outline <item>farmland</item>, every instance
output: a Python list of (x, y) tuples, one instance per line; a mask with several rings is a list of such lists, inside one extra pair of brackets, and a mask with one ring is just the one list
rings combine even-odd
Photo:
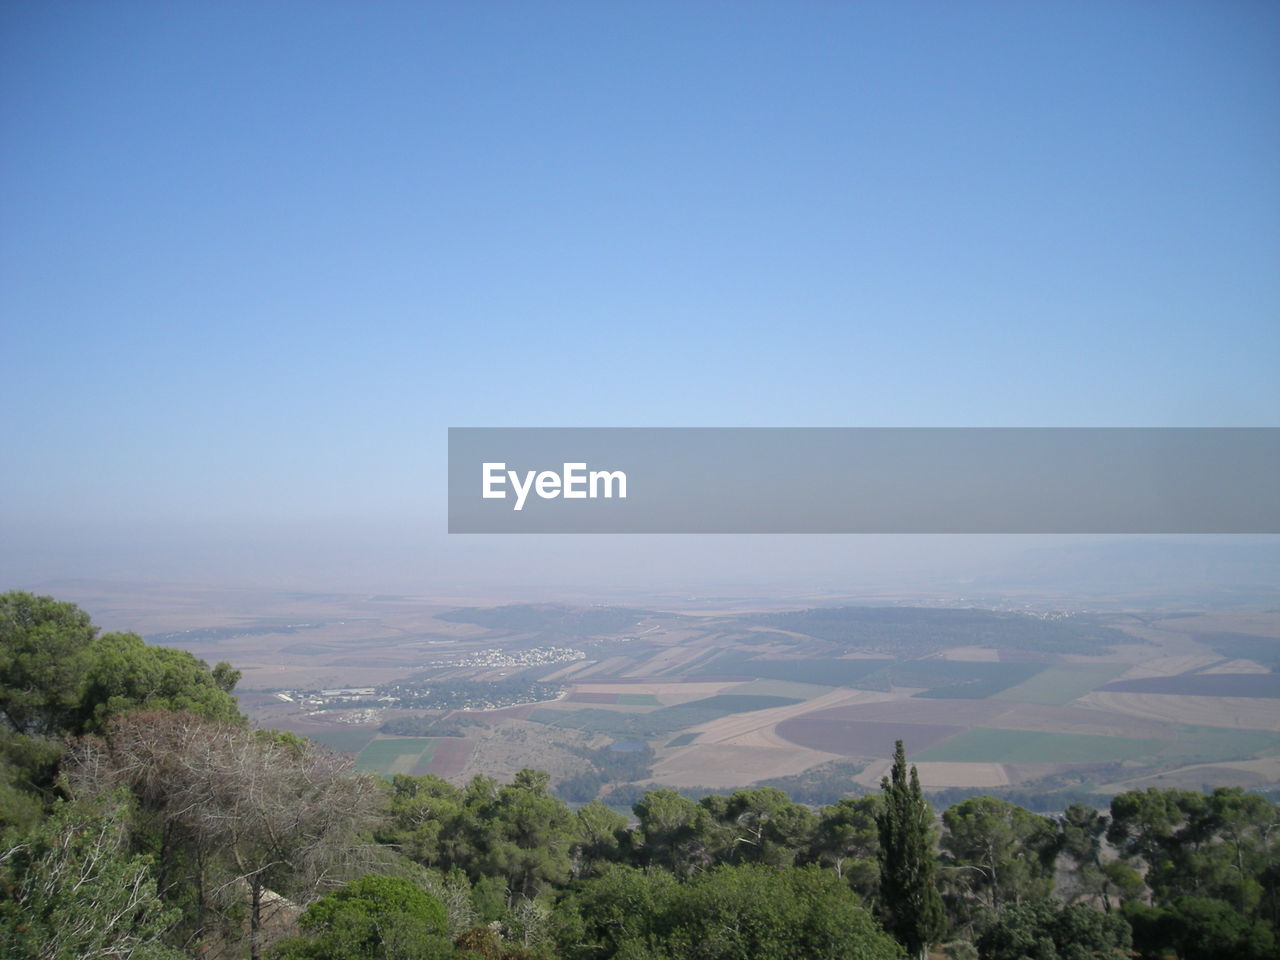
[(693, 676), (737, 676), (814, 684), (856, 685), (894, 661), (874, 658), (860, 659), (819, 658), (796, 660), (768, 659), (756, 659), (743, 652), (731, 652), (717, 657), (694, 672)]
[[(599, 794), (649, 785), (726, 788), (788, 778), (846, 763), (859, 773), (822, 781), (829, 795), (874, 788), (895, 740), (904, 739), (929, 788), (1013, 789), (1032, 780), (1114, 791), (1129, 782), (1195, 783), (1207, 768), (1255, 785), (1280, 769), (1280, 674), (1272, 671), (1280, 644), (1280, 614), (1256, 611), (1177, 614), (1072, 614), (900, 606), (758, 609), (549, 604), (478, 606), (418, 597), (283, 596), (220, 598), (216, 607), (182, 597), (119, 627), (143, 630), (210, 660), (229, 659), (243, 671), (239, 700), (256, 722), (310, 736), (358, 758), (359, 768), (382, 774), (428, 771), (460, 781), (478, 773), (506, 777), (525, 765), (549, 770), (553, 785), (575, 781), (579, 795), (589, 790), (589, 759), (618, 744), (649, 753), (644, 767), (596, 765), (604, 781)], [(372, 688), (358, 704), (334, 700), (318, 711), (290, 692)], [(380, 691), (405, 689), (406, 683), (419, 685), (432, 699), (388, 699)], [(499, 690), (535, 690), (540, 703), (511, 703)], [(546, 663), (547, 650), (574, 659)], [(467, 693), (452, 700), (437, 691)]]
[(1029, 763), (1086, 763), (1111, 760), (1175, 760), (1183, 764), (1229, 760), (1280, 747), (1280, 737), (1258, 732), (1187, 726), (1173, 727), (1173, 738), (1149, 739), (990, 728), (973, 728), (912, 754), (919, 761)]
[(1235, 697), (1280, 699), (1280, 673), (1259, 673), (1233, 674), (1201, 672), (1170, 677), (1150, 677), (1121, 680), (1099, 688), (1104, 692), (1125, 692), (1217, 697)]
[(356, 769), (382, 774), (425, 772), (434, 751), (437, 741), (430, 739), (405, 738), (375, 740), (364, 747), (356, 757)]
[(1008, 700), (1050, 705), (1064, 705), (1107, 682), (1124, 670), (1123, 664), (1103, 664), (1045, 669), (1024, 681), (991, 694), (993, 699)]
[(655, 737), (701, 724), (729, 715), (767, 709), (801, 702), (792, 698), (744, 694), (715, 696), (640, 714), (631, 714), (595, 709), (568, 711), (538, 710), (531, 715), (531, 719), (550, 725), (619, 736)]
[(990, 728), (973, 728), (959, 733), (944, 742), (911, 754), (913, 760), (974, 763), (1000, 762), (1075, 763), (1131, 759), (1144, 756), (1155, 756), (1165, 741), (1100, 736), (1024, 731)]

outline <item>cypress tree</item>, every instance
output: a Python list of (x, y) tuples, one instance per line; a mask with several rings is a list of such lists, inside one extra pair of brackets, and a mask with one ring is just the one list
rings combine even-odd
[(933, 847), (933, 819), (931, 810), (923, 797), (916, 768), (912, 766), (908, 775), (902, 740), (897, 740), (891, 776), (881, 779), (886, 802), (877, 818), (880, 840), (881, 893), (883, 918), (887, 928), (911, 955), (924, 960), (929, 945), (941, 938), (946, 929), (944, 908), (934, 882), (937, 857)]

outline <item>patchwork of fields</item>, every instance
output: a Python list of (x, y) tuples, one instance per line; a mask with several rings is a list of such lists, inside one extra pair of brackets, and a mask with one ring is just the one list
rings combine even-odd
[[(897, 614), (881, 611), (857, 627), (866, 646), (841, 638), (840, 616), (780, 616), (746, 629), (733, 617), (720, 632), (708, 626), (720, 621), (682, 617), (668, 631), (660, 614), (647, 614), (629, 629), (645, 638), (616, 645), (603, 640), (595, 653), (568, 666), (532, 667), (527, 675), (555, 674), (565, 693), (556, 701), (440, 718), (470, 724), (464, 737), (393, 738), (366, 727), (326, 731), (317, 738), (357, 756), (358, 767), (381, 774), (429, 772), (460, 779), (488, 771), (499, 756), (567, 770), (583, 756), (621, 742), (652, 751), (648, 783), (681, 787), (730, 787), (801, 773), (835, 761), (862, 763), (861, 786), (874, 786), (879, 767), (901, 739), (929, 787), (999, 787), (1057, 774), (1087, 782), (1091, 771), (1105, 769), (1109, 787), (1156, 777), (1191, 783), (1199, 770), (1253, 785), (1280, 761), (1280, 674), (1277, 638), (1219, 629), (1230, 617), (1217, 614), (1213, 633), (1197, 634), (1195, 617), (1159, 620), (1112, 618), (1131, 633), (1103, 624), (1095, 628), (1112, 646), (1093, 641), (1087, 620), (1054, 634), (1053, 620), (1029, 623), (1012, 615), (985, 623), (979, 610), (957, 637), (969, 642), (948, 647), (947, 617), (936, 611), (917, 619), (924, 635), (892, 630), (876, 643), (876, 616), (890, 623)], [(550, 737), (559, 744), (555, 758), (540, 747)], [(890, 638), (911, 638), (896, 657)], [(1007, 636), (1000, 631), (1010, 622), (1024, 633)], [(821, 636), (797, 629), (807, 624)]]

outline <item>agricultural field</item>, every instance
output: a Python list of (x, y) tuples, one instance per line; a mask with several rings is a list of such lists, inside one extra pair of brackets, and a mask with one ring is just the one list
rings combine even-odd
[(533, 712), (530, 718), (536, 722), (588, 732), (645, 739), (662, 736), (726, 716), (788, 705), (801, 702), (794, 698), (744, 694), (724, 694), (637, 714), (599, 709), (563, 710), (540, 709)]
[(921, 762), (938, 761), (957, 763), (1089, 763), (1113, 760), (1139, 760), (1180, 765), (1237, 759), (1280, 747), (1280, 737), (1258, 732), (1186, 726), (1173, 728), (1173, 738), (1151, 739), (989, 728), (973, 728), (912, 754), (912, 758)]
[(966, 728), (952, 725), (913, 723), (891, 724), (875, 720), (851, 720), (834, 717), (819, 718), (808, 716), (787, 720), (778, 725), (778, 735), (787, 741), (806, 748), (847, 757), (864, 758), (878, 758), (893, 755), (895, 740), (903, 740), (912, 750), (921, 749), (964, 733)]
[(894, 686), (910, 687), (919, 685), (928, 687), (919, 695), (925, 698), (948, 699), (985, 699), (1026, 681), (1045, 669), (1043, 664), (1022, 662), (999, 662), (993, 663), (931, 660), (925, 665), (908, 664), (903, 670), (895, 669), (889, 674)]
[(937, 743), (910, 754), (912, 760), (924, 762), (935, 761), (954, 763), (1078, 763), (1155, 757), (1167, 741), (987, 728), (974, 728), (960, 732), (941, 743)]
[(656, 695), (649, 693), (596, 692), (586, 691), (575, 691), (566, 698), (567, 702), (627, 706), (660, 706), (661, 704)]
[(1125, 679), (1108, 684), (1100, 689), (1104, 692), (1122, 692), (1164, 694), (1191, 696), (1257, 698), (1280, 699), (1280, 673), (1251, 673), (1237, 674), (1198, 672), (1168, 677), (1153, 677)]
[[(668, 610), (650, 599), (631, 607), (607, 603), (498, 605), (437, 598), (251, 592), (205, 597), (157, 591), (130, 598), (95, 595), (90, 607), (102, 622), (243, 670), (239, 702), (256, 723), (309, 736), (359, 758), (360, 767), (383, 773), (431, 771), (461, 781), (477, 773), (502, 776), (529, 764), (549, 770), (555, 783), (589, 768), (586, 756), (620, 742), (644, 744), (653, 754), (651, 784), (741, 786), (843, 763), (862, 765), (857, 783), (872, 789), (896, 739), (903, 739), (930, 787), (996, 788), (1110, 764), (1098, 789), (1129, 783), (1195, 783), (1205, 770), (1230, 771), (1249, 784), (1280, 782), (1280, 615), (1272, 609), (1102, 613), (914, 606), (898, 597), (868, 605), (791, 608), (776, 598), (680, 602)], [(396, 709), (371, 696), (346, 709), (337, 695), (320, 711), (297, 692), (385, 687), (412, 678), (424, 685), (550, 682), (560, 699), (509, 708), (465, 711)], [(416, 736), (391, 737), (381, 728), (394, 720)]]
[(1176, 724), (1182, 723), (1247, 730), (1280, 731), (1280, 706), (1274, 698), (1211, 697), (1112, 691), (1094, 691), (1078, 699), (1080, 704), (1117, 714), (1128, 715), (1139, 719)]
[(821, 685), (841, 685), (854, 686), (894, 661), (874, 658), (818, 658), (789, 660), (767, 659), (753, 659), (749, 653), (731, 652), (718, 657), (694, 672), (694, 677), (731, 676), (776, 680)]
[(424, 738), (374, 739), (356, 756), (356, 766), (358, 770), (389, 776), (398, 773), (426, 772), (437, 744), (439, 740)]
[(313, 739), (340, 752), (357, 755), (368, 745), (374, 736), (374, 732), (366, 727), (362, 729), (340, 729), (320, 731), (309, 735)]
[(1124, 670), (1124, 666), (1117, 664), (1098, 664), (1048, 668), (1022, 682), (992, 694), (993, 699), (1025, 702), (1055, 706), (1065, 705), (1113, 679)]

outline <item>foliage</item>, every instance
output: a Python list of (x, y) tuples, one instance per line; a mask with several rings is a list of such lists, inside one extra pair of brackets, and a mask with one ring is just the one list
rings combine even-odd
[(256, 958), (264, 938), (263, 909), (267, 890), (282, 892), (304, 901), (334, 876), (357, 871), (349, 862), (361, 852), (358, 836), (371, 814), (376, 791), (370, 779), (351, 776), (349, 760), (298, 736), (257, 734), (242, 725), (188, 714), (159, 711), (115, 717), (103, 738), (89, 737), (77, 742), (67, 768), (68, 785), (76, 795), (101, 796), (125, 789), (138, 803), (137, 842), (155, 855), (161, 867), (159, 888), (168, 898), (188, 901), (192, 936), (217, 927), (230, 936), (244, 888), (249, 892), (249, 952)]
[(623, 862), (629, 846), (628, 825), (627, 818), (601, 803), (593, 802), (580, 807), (575, 815), (575, 824), (578, 843), (576, 848), (574, 872), (575, 876), (591, 876), (599, 872), (605, 864)]
[(1125, 903), (1124, 914), (1132, 925), (1134, 946), (1143, 957), (1162, 958), (1172, 951), (1182, 960), (1274, 960), (1279, 945), (1274, 930), (1261, 920), (1251, 920), (1222, 900), (1198, 897), (1180, 897), (1164, 909), (1135, 902)]
[(65, 748), (62, 740), (42, 735), (22, 735), (0, 728), (0, 831), (8, 827), (29, 828), (38, 822), (46, 805), (56, 797), (55, 782)]
[(647, 744), (640, 744), (637, 749), (618, 749), (617, 743), (597, 749), (580, 748), (573, 751), (590, 763), (588, 769), (563, 780), (556, 786), (556, 794), (571, 802), (586, 802), (595, 798), (601, 786), (611, 782), (622, 782), (644, 779), (650, 775), (654, 752)]
[(316, 901), (300, 917), (299, 924), (307, 934), (284, 941), (271, 952), (272, 960), (429, 960), (452, 957), (452, 946), (446, 934), (446, 913), (442, 904), (407, 879), (366, 874), (337, 891)]
[(940, 938), (945, 929), (944, 907), (934, 882), (936, 859), (933, 844), (933, 815), (922, 794), (916, 769), (913, 765), (908, 776), (903, 743), (898, 740), (891, 774), (882, 780), (884, 805), (878, 816), (881, 899), (886, 927), (913, 956), (926, 957), (928, 946)]
[(1037, 900), (1009, 907), (992, 915), (976, 944), (982, 960), (1122, 960), (1127, 957), (1131, 941), (1129, 925), (1121, 916), (1096, 911), (1080, 905), (1066, 906), (1051, 900)]
[(119, 800), (109, 798), (101, 802), (58, 803), (46, 821), (0, 849), (0, 948), (6, 958), (41, 960), (177, 960), (181, 955), (162, 944), (162, 938), (176, 918), (176, 912), (166, 907), (159, 898), (149, 858), (127, 853), (127, 809)]
[(684, 877), (712, 863), (710, 836), (713, 821), (707, 808), (670, 790), (663, 789), (647, 792), (633, 808), (639, 822), (635, 837), (636, 857), (641, 865), (661, 867)]
[(133, 634), (109, 634), (99, 637), (87, 614), (73, 604), (20, 592), (0, 594), (0, 826), (31, 827), (57, 795), (55, 780), (65, 750), (64, 737), (99, 729), (113, 715), (149, 707), (182, 708), (229, 719), (240, 717), (231, 691), (240, 675), (224, 662), (212, 669), (186, 652), (149, 647)]
[(534, 897), (546, 886), (561, 885), (571, 877), (575, 848), (574, 820), (567, 807), (547, 791), (548, 776), (540, 771), (521, 770), (511, 785), (500, 786), (491, 778), (475, 777), (463, 791), (434, 776), (416, 777), (397, 775), (393, 779), (386, 820), (375, 835), (380, 841), (394, 845), (418, 863), (447, 870), (457, 866), (475, 881), (483, 877), (498, 877), (505, 882), (509, 899)]
[(817, 817), (806, 807), (795, 803), (781, 790), (766, 787), (736, 791), (727, 797), (712, 794), (699, 802), (710, 814), (718, 829), (712, 832), (713, 855), (716, 863), (757, 863), (780, 867), (795, 865), (807, 852), (817, 827)]
[(98, 632), (92, 625), (88, 614), (71, 604), (22, 592), (0, 594), (0, 716), (6, 729), (21, 735), (56, 734), (73, 728), (81, 707), (84, 678), (91, 661), (90, 648)]
[(146, 645), (136, 634), (115, 633), (98, 636), (87, 615), (73, 604), (19, 592), (0, 595), (0, 717), (9, 731), (22, 735), (55, 735), (100, 732), (112, 716), (136, 709), (176, 709), (223, 719), (240, 718), (231, 692), (240, 674), (222, 662), (212, 669), (188, 652)]
[(995, 909), (1010, 904), (1047, 897), (1052, 889), (1054, 864), (1058, 848), (1057, 830), (1053, 822), (1014, 805), (991, 797), (976, 797), (949, 808), (943, 815), (945, 830), (941, 843), (953, 884)]
[(878, 897), (880, 878), (880, 839), (878, 822), (884, 811), (884, 799), (880, 794), (857, 798), (847, 798), (822, 810), (812, 846), (812, 858), (833, 868), (837, 876), (846, 879), (852, 889), (868, 899)]
[(185, 651), (149, 646), (135, 633), (109, 633), (99, 638), (91, 647), (91, 658), (74, 727), (75, 732), (102, 732), (111, 718), (131, 710), (166, 710), (183, 711), (218, 720), (236, 721), (241, 719), (235, 699), (230, 692), (239, 678), (239, 673), (220, 663), (212, 670), (202, 661)]
[(702, 960), (782, 960), (801, 956), (815, 960), (857, 957), (867, 960), (898, 960), (902, 953), (834, 874), (814, 868), (777, 870), (758, 865), (724, 866), (700, 874), (681, 885), (664, 872), (650, 873), (619, 866), (584, 884), (567, 899), (556, 934), (562, 955), (568, 958), (698, 958)]
[(1243, 917), (1266, 916), (1273, 925), (1277, 920), (1277, 889), (1280, 885), (1280, 813), (1280, 806), (1239, 788), (1218, 788), (1208, 795), (1191, 791), (1150, 789), (1143, 791), (1130, 791), (1116, 796), (1111, 803), (1111, 822), (1106, 836), (1126, 859), (1146, 865), (1146, 881), (1157, 904), (1168, 904), (1181, 897), (1220, 899), (1232, 905)]
[(855, 783), (853, 778), (865, 769), (866, 763), (847, 761), (831, 761), (797, 774), (760, 781), (758, 786), (778, 788), (788, 794), (794, 802), (814, 805), (833, 804), (846, 797), (862, 793), (866, 789)]

